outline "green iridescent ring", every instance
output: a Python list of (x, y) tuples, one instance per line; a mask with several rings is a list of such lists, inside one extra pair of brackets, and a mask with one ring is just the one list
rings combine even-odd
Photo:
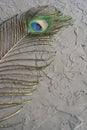
[(44, 16), (40, 16), (33, 19), (33, 20), (29, 22), (28, 27), (28, 32), (36, 34), (43, 33), (48, 29), (49, 29), (49, 28), (52, 23), (52, 19), (48, 17)]

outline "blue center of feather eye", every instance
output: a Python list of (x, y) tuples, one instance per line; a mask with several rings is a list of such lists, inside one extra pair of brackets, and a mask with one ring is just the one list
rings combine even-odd
[(32, 22), (31, 24), (32, 28), (36, 31), (42, 31), (43, 29), (40, 24), (39, 24), (36, 22)]

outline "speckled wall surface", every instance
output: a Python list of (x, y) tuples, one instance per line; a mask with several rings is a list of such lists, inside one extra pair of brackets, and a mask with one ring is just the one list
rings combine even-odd
[(22, 114), (26, 117), (26, 121), (21, 125), (23, 126), (18, 126), (11, 128), (5, 129), (8, 130), (87, 130), (87, 0), (0, 0), (0, 21), (2, 21), (7, 18), (13, 16), (13, 15), (27, 10), (34, 6), (41, 5), (53, 5), (63, 12), (64, 14), (72, 16), (75, 21), (73, 26), (68, 28), (63, 31), (58, 35), (57, 34), (57, 38), (54, 43), (56, 48), (57, 53), (56, 56), (54, 63), (48, 70), (47, 77), (43, 79), (38, 86), (37, 90), (34, 93), (32, 98), (32, 102), (28, 104), (24, 107), (23, 112)]

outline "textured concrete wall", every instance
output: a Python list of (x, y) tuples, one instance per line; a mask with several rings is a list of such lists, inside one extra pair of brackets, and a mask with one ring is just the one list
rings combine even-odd
[(30, 7), (38, 5), (45, 5), (49, 4), (53, 5), (62, 11), (64, 14), (72, 16), (75, 21), (73, 26), (66, 29), (58, 35), (57, 39), (56, 39), (54, 44), (55, 44), (57, 52), (56, 57), (54, 62), (54, 66), (53, 64), (48, 71), (48, 74), (46, 78), (45, 77), (38, 86), (38, 88), (34, 93), (32, 102), (28, 105), (24, 106), (23, 113), (26, 118), (26, 119), (25, 123), (21, 126), (14, 127), (12, 128), (8, 128), (8, 130), (87, 130), (87, 0), (0, 0), (0, 21), (2, 21), (7, 18), (13, 16), (14, 14), (22, 12), (27, 10), (31, 8)]

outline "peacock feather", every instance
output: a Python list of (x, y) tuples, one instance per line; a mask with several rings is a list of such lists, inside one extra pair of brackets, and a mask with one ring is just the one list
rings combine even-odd
[(1, 113), (0, 120), (1, 125), (0, 128), (4, 128), (19, 124), (21, 121), (13, 123), (5, 123), (6, 121), (10, 122), (9, 120), (13, 117), (17, 116), (21, 111), (24, 105), (25, 104), (31, 101), (30, 95), (36, 90), (36, 87), (42, 78), (43, 76), (42, 70), (46, 68), (53, 62), (55, 54), (55, 50), (53, 41), (53, 37), (64, 27), (66, 27), (70, 25), (72, 25), (72, 18), (64, 15), (54, 7), (52, 6), (38, 6), (40, 7), (35, 7), (21, 14), (18, 14), (2, 22), (0, 26), (0, 109)]

